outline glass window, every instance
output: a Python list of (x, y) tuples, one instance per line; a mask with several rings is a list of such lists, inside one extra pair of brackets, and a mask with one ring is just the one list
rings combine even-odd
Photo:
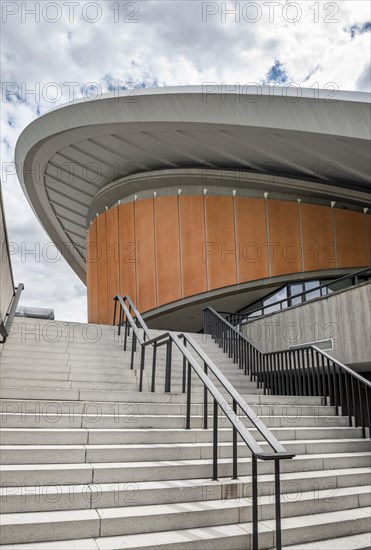
[[(305, 296), (305, 301), (320, 297), (322, 292), (318, 288), (312, 292), (307, 293)], [(307, 291), (317, 287), (320, 285), (320, 282), (317, 280), (313, 281), (309, 281), (305, 282), (305, 290)]]
[(248, 315), (248, 318), (249, 320), (262, 315), (262, 310), (259, 310), (255, 312)]
[(303, 292), (303, 284), (301, 283), (295, 283), (290, 285), (290, 295), (291, 297), (290, 301), (291, 305), (295, 305), (303, 303), (302, 302), (302, 297), (300, 296), (296, 298), (294, 296)]
[(267, 314), (275, 312), (280, 310), (281, 309), (280, 304), (271, 304), (273, 305), (265, 306), (264, 310), (264, 314)]
[(287, 298), (287, 287), (285, 286), (279, 290), (269, 297), (263, 300), (263, 305), (265, 306), (273, 304), (286, 298)]

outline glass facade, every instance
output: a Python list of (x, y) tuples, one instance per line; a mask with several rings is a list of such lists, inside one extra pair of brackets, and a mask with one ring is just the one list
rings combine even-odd
[(331, 280), (323, 281), (317, 279), (309, 281), (290, 283), (264, 298), (250, 305), (239, 313), (246, 313), (249, 319), (278, 311), (282, 309), (303, 303), (310, 300), (324, 296), (333, 292), (334, 290), (330, 288)]

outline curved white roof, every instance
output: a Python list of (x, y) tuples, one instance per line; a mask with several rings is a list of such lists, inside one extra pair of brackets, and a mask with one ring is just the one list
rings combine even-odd
[(85, 247), (86, 229), (89, 223), (89, 209), (105, 187), (116, 180), (140, 174), (143, 181), (146, 172), (200, 168), (238, 170), (267, 174), (285, 174), (297, 179), (312, 181), (318, 186), (329, 186), (350, 190), (361, 205), (370, 199), (370, 94), (353, 92), (339, 92), (332, 94), (328, 91), (300, 90), (299, 97), (296, 89), (264, 87), (247, 95), (245, 89), (220, 93), (216, 86), (194, 87), (144, 89), (135, 95), (131, 93), (107, 94), (94, 101), (81, 100), (55, 109), (35, 120), (23, 131), (17, 143), (15, 157), (18, 175), (25, 193), (42, 225), (76, 273), (85, 281)]

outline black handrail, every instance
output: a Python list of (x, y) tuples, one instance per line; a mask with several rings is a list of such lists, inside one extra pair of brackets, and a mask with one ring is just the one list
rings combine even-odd
[(0, 340), (0, 344), (4, 344), (10, 332), (11, 326), (13, 322), (15, 314), (19, 301), (21, 293), (24, 289), (24, 283), (19, 283), (15, 289), (7, 312), (3, 321), (0, 318), (0, 333), (2, 337), (2, 340)]
[[(134, 355), (138, 342), (141, 348), (139, 392), (143, 390), (143, 378), (145, 351), (148, 346), (153, 346), (151, 391), (155, 392), (156, 360), (157, 347), (166, 344), (167, 348), (165, 372), (165, 392), (171, 392), (171, 378), (172, 344), (176, 346), (183, 356), (183, 378), (182, 393), (187, 392), (186, 421), (186, 429), (191, 429), (191, 397), (192, 369), (204, 384), (204, 417), (203, 428), (208, 429), (208, 392), (213, 399), (213, 480), (217, 480), (218, 468), (218, 413), (219, 407), (231, 424), (233, 432), (232, 453), (233, 479), (237, 479), (237, 433), (250, 449), (252, 457), (252, 505), (253, 541), (253, 550), (258, 550), (258, 507), (257, 460), (274, 460), (276, 529), (276, 549), (281, 550), (282, 546), (281, 537), (280, 467), (280, 460), (293, 458), (295, 454), (287, 452), (261, 420), (248, 405), (202, 349), (188, 333), (177, 334), (169, 330), (151, 339), (148, 328), (129, 297), (117, 295), (114, 299), (115, 303), (114, 308), (113, 324), (116, 325), (117, 302), (119, 306), (118, 327), (119, 334), (123, 324), (125, 332), (124, 345), (126, 350), (128, 336), (132, 330), (131, 370), (134, 365)], [(247, 417), (271, 448), (272, 452), (264, 451), (241, 421), (237, 413), (239, 409)], [(209, 370), (213, 373), (222, 385), (224, 389), (232, 398), (233, 403), (231, 407), (209, 377)], [(203, 370), (188, 349), (187, 344), (192, 347), (203, 362)], [(143, 336), (139, 330), (143, 329)]]
[(247, 337), (240, 332), (219, 313), (209, 307), (204, 310), (204, 332), (211, 335), (222, 348), (238, 365), (251, 380), (255, 380), (259, 388), (263, 389), (265, 394), (277, 395), (310, 396), (318, 395), (335, 408), (337, 414), (348, 416), (349, 424), (362, 427), (362, 437), (371, 437), (371, 382), (367, 380), (351, 369), (315, 346), (310, 344), (300, 346), (287, 350), (264, 353), (248, 341)]
[[(289, 304), (293, 300), (304, 297), (308, 294), (310, 294), (319, 290), (326, 289), (326, 295), (324, 297), (321, 291), (321, 298), (328, 296), (328, 287), (339, 283), (344, 280), (351, 279), (353, 283), (349, 286), (356, 286), (363, 282), (359, 280), (360, 276), (369, 272), (371, 277), (371, 266), (363, 269), (337, 278), (329, 282), (323, 283), (317, 286), (297, 294), (294, 294), (270, 304), (256, 308), (255, 309), (243, 312), (232, 312), (218, 311), (227, 316), (227, 320), (231, 322), (235, 322), (238, 324), (245, 320), (248, 320), (255, 313), (260, 311), (263, 313), (259, 316), (253, 317), (254, 320), (259, 319), (261, 317), (297, 306), (310, 301), (311, 300), (306, 300), (297, 304), (291, 304), (284, 308), (282, 307), (284, 303)], [(279, 306), (279, 310), (264, 313), (264, 310), (268, 309)], [(312, 299), (318, 299), (318, 297)]]

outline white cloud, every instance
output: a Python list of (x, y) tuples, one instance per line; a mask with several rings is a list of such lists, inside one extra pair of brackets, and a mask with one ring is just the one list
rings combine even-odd
[[(3, 0), (2, 5), (2, 82), (14, 84), (20, 93), (29, 92), (39, 86), (41, 96), (36, 98), (30, 92), (20, 101), (13, 95), (12, 100), (2, 104), (2, 176), (10, 239), (19, 245), (24, 241), (30, 249), (38, 241), (44, 246), (49, 240), (29, 206), (14, 175), (4, 175), (4, 171), (13, 158), (16, 140), (26, 125), (46, 110), (72, 98), (67, 83), (78, 83), (74, 96), (79, 97), (81, 88), (89, 82), (97, 82), (106, 92), (109, 78), (114, 81), (164, 85), (200, 84), (204, 82), (233, 83), (263, 82), (276, 60), (281, 63), (289, 79), (301, 85), (322, 87), (333, 81), (341, 89), (366, 91), (369, 87), (370, 32), (358, 33), (352, 38), (350, 28), (355, 25), (361, 30), (370, 17), (369, 3), (365, 1), (309, 2), (281, 2), (274, 9), (274, 21), (269, 22), (269, 7), (278, 2), (233, 2), (171, 1), (95, 2), (83, 1), (74, 6), (74, 18), (70, 21), (74, 3), (67, 0), (55, 2), (13, 2)], [(22, 301), (26, 305), (54, 307), (58, 318), (85, 320), (86, 300), (81, 284), (64, 261), (52, 263), (43, 259), (36, 263), (29, 254), (24, 260), (20, 245), (14, 257), (15, 280), (25, 282), (26, 288)], [(48, 100), (45, 94), (53, 92), (52, 81), (63, 94), (57, 103)], [(39, 22), (24, 10), (41, 9)], [(57, 14), (56, 3), (62, 16), (57, 23), (50, 22)], [(256, 5), (260, 6), (261, 18), (255, 23)], [(290, 23), (298, 10), (302, 13), (297, 23)], [(235, 14), (223, 14), (224, 4), (230, 10), (237, 10)], [(98, 12), (101, 17), (97, 23), (89, 22)], [(137, 24), (128, 20), (137, 19)]]

